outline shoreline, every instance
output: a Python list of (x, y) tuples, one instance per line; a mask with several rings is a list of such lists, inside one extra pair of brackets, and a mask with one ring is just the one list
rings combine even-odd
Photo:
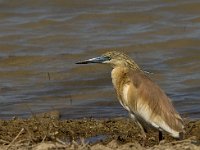
[(38, 114), (26, 119), (14, 118), (10, 120), (0, 120), (0, 149), (25, 149), (29, 148), (36, 149), (56, 149), (56, 147), (63, 149), (104, 149), (106, 148), (111, 150), (114, 149), (131, 149), (131, 147), (135, 147), (135, 149), (161, 149), (165, 148), (182, 149), (190, 148), (191, 149), (200, 148), (200, 120), (186, 121), (185, 130), (186, 130), (185, 139), (180, 141), (175, 139), (164, 133), (164, 140), (159, 143), (158, 140), (158, 133), (154, 131), (150, 130), (148, 131), (146, 144), (142, 147), (143, 140), (141, 136), (139, 127), (129, 118), (116, 118), (108, 119), (110, 118), (100, 119), (91, 118), (75, 119), (61, 120), (59, 112), (55, 111), (39, 114)]

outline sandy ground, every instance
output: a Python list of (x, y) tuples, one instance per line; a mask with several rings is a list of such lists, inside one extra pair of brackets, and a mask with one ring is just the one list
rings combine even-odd
[(98, 150), (131, 149), (164, 149), (188, 149), (200, 149), (200, 120), (192, 121), (185, 120), (185, 126), (186, 132), (185, 139), (181, 141), (174, 139), (166, 134), (164, 134), (164, 140), (159, 143), (158, 140), (158, 132), (150, 130), (147, 135), (147, 139), (145, 145), (141, 136), (140, 131), (138, 127), (133, 121), (128, 118), (99, 119), (87, 118), (75, 120), (60, 120), (58, 111), (53, 111), (51, 112), (32, 116), (31, 118), (25, 119), (14, 118), (11, 120), (0, 120), (0, 149), (33, 149), (37, 150), (54, 149), (71, 149)]

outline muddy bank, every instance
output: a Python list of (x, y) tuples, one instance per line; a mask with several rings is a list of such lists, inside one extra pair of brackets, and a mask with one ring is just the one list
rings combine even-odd
[(191, 149), (200, 148), (200, 120), (194, 121), (185, 121), (186, 133), (184, 141), (178, 141), (170, 137), (166, 134), (163, 135), (165, 140), (160, 143), (158, 141), (158, 133), (154, 131), (149, 131), (147, 135), (147, 140), (145, 145), (141, 146), (143, 142), (142, 138), (140, 135), (140, 130), (136, 124), (128, 118), (99, 119), (88, 118), (73, 120), (60, 120), (58, 112), (54, 111), (54, 112), (37, 115), (34, 115), (33, 117), (26, 119), (13, 118), (12, 120), (0, 120), (0, 148), (3, 149), (7, 148), (12, 149), (16, 149), (17, 147), (23, 149), (31, 148), (38, 149), (54, 149), (58, 148), (63, 149), (78, 149), (118, 149), (141, 149), (145, 148), (156, 149), (163, 149), (171, 147), (171, 148), (180, 149), (187, 148)]

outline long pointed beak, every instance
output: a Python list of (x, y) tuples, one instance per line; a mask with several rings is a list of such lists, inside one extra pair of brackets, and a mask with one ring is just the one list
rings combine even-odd
[(110, 60), (106, 57), (102, 56), (98, 57), (97, 57), (86, 60), (77, 62), (76, 64), (83, 64), (96, 63), (104, 63), (102, 62)]

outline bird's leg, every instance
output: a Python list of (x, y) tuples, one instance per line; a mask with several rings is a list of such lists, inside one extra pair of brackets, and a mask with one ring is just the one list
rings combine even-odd
[(159, 129), (159, 143), (162, 139), (163, 141), (163, 136), (161, 131)]
[(136, 121), (136, 122), (140, 128), (141, 130), (143, 140), (142, 145), (143, 146), (145, 146), (146, 142), (146, 136), (147, 130), (141, 125), (139, 121)]
[(184, 136), (184, 132), (180, 132), (179, 135), (179, 140), (183, 140), (185, 135)]
[(130, 113), (129, 112), (130, 117), (137, 123), (141, 130), (143, 140), (142, 145), (143, 146), (145, 146), (146, 142), (146, 135), (147, 131), (140, 123), (136, 118), (134, 114)]

